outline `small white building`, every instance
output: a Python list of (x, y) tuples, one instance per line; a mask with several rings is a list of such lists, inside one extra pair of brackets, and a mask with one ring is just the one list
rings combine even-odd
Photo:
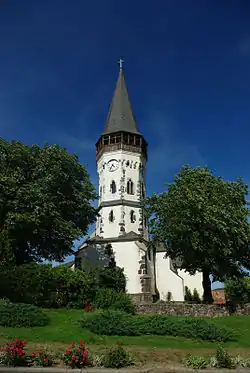
[(105, 261), (101, 257), (102, 248), (106, 245), (111, 245), (114, 253), (117, 266), (123, 268), (127, 279), (127, 290), (129, 294), (158, 293), (161, 300), (166, 300), (167, 293), (171, 291), (172, 301), (184, 301), (184, 287), (188, 286), (191, 291), (195, 288), (202, 295), (202, 285), (201, 274), (191, 276), (186, 273), (175, 268), (170, 259), (165, 257), (165, 251), (159, 247), (154, 250), (148, 248), (149, 241), (147, 223), (142, 210), (140, 201), (146, 194), (146, 182), (147, 144), (142, 134), (139, 130), (130, 102), (123, 72), (121, 67), (105, 127), (103, 132), (96, 144), (97, 169), (99, 181), (99, 217), (97, 221), (95, 230), (91, 236), (80, 245), (76, 254), (76, 268), (83, 259), (87, 259), (91, 265), (105, 265)]

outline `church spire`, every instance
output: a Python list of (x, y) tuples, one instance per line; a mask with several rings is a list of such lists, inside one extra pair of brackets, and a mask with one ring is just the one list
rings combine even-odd
[(123, 70), (123, 62), (124, 62), (121, 58), (119, 62), (120, 68), (119, 75), (116, 83), (116, 87), (110, 107), (104, 131), (104, 134), (108, 134), (121, 131), (128, 132), (134, 134), (140, 134), (135, 118), (131, 105), (125, 81)]

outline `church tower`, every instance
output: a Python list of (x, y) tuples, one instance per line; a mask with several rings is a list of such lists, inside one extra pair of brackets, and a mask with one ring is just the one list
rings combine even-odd
[(146, 178), (147, 144), (139, 129), (131, 106), (122, 66), (122, 60), (120, 60), (120, 70), (104, 130), (96, 144), (96, 155), (99, 186), (99, 215), (96, 226), (95, 235), (91, 241), (101, 245), (107, 244), (111, 245), (114, 253), (117, 266), (123, 268), (127, 281), (127, 290), (129, 294), (154, 293), (154, 277), (153, 254), (148, 252), (148, 234), (147, 223), (141, 207), (141, 201), (146, 195)]
[(96, 145), (96, 152), (99, 187), (99, 200), (100, 216), (97, 223), (96, 232), (98, 236), (105, 238), (117, 238), (129, 232), (133, 232), (147, 238), (147, 226), (141, 208), (141, 199), (144, 198), (146, 189), (145, 185), (147, 152), (147, 144), (143, 136), (140, 132), (131, 106), (122, 68), (122, 62), (120, 62), (120, 70), (113, 97), (110, 107), (104, 131)]
[(120, 62), (120, 70), (104, 130), (96, 144), (96, 155), (99, 190), (99, 214), (94, 232), (80, 245), (78, 250), (75, 254), (75, 267), (84, 267), (84, 262), (96, 266), (108, 266), (108, 259), (104, 254), (107, 247), (112, 248), (117, 266), (125, 270), (127, 292), (140, 299), (151, 297), (158, 292), (160, 299), (164, 300), (171, 292), (172, 300), (183, 301), (185, 285), (192, 291), (195, 287), (201, 295), (202, 287), (201, 274), (191, 276), (187, 273), (176, 268), (170, 258), (166, 258), (164, 245), (160, 245), (153, 250), (149, 242), (147, 223), (141, 207), (141, 200), (146, 196), (146, 178), (147, 144), (139, 129), (131, 106), (121, 61)]

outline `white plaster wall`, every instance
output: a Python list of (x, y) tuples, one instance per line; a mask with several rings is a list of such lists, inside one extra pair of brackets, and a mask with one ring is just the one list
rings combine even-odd
[(191, 291), (193, 294), (193, 290), (196, 288), (201, 298), (202, 298), (203, 293), (202, 280), (202, 273), (197, 273), (193, 276), (192, 276), (183, 270), (179, 270), (179, 273), (182, 278), (183, 276), (184, 282), (184, 286), (187, 286)]
[(183, 280), (170, 269), (170, 262), (169, 258), (165, 258), (165, 252), (157, 252), (156, 255), (155, 271), (156, 281), (156, 286), (159, 292), (160, 299), (165, 301), (167, 298), (167, 293), (170, 291), (172, 294), (172, 301), (184, 301), (184, 291)]
[[(143, 181), (145, 193), (146, 193), (145, 182), (145, 159), (141, 154), (118, 150), (119, 151), (104, 153), (98, 162), (99, 188), (99, 194), (102, 187), (102, 190), (99, 200), (99, 203), (108, 201), (111, 202), (115, 200), (123, 199), (136, 202), (140, 202), (140, 193), (138, 193), (138, 183)], [(124, 209), (125, 232), (133, 231), (139, 234), (140, 210), (138, 207), (120, 206), (107, 207), (103, 207), (100, 212), (101, 217), (98, 221), (97, 226), (97, 234), (105, 238), (118, 237), (120, 233), (120, 228), (119, 223), (121, 223), (122, 217), (122, 212)], [(119, 163), (119, 167), (116, 171), (110, 172), (106, 164), (112, 159), (116, 159)], [(127, 182), (130, 178), (133, 182), (134, 186), (134, 194), (128, 194), (126, 190)], [(136, 217), (136, 221), (132, 224), (130, 217), (130, 210), (134, 210)], [(111, 193), (110, 186), (113, 180), (116, 184), (116, 193)], [(113, 210), (115, 219), (113, 223), (109, 221), (109, 215), (111, 210)], [(123, 190), (122, 189), (121, 178), (124, 177)], [(100, 222), (101, 218), (102, 219), (102, 228)], [(140, 166), (141, 164), (143, 167), (143, 172)], [(125, 170), (125, 178), (124, 175), (123, 170)]]
[(115, 256), (116, 263), (118, 267), (124, 268), (124, 273), (126, 277), (127, 281), (127, 285), (126, 289), (128, 293), (132, 294), (141, 292), (141, 285), (140, 278), (138, 274), (139, 267), (139, 263), (140, 259), (144, 252), (138, 248), (135, 242), (115, 242), (111, 243)]
[[(140, 277), (138, 272), (140, 265), (139, 263), (141, 256), (145, 254), (145, 251), (139, 248), (134, 241), (130, 242), (110, 242), (115, 256), (116, 265), (121, 268), (124, 268), (124, 273), (126, 277), (127, 285), (126, 291), (132, 294), (141, 292), (141, 288)], [(82, 258), (86, 259), (89, 265), (103, 267), (107, 265), (107, 261), (103, 258), (100, 257), (100, 253), (97, 248), (93, 245), (85, 248), (81, 254)]]
[[(129, 178), (131, 178), (134, 184), (135, 191), (134, 195), (130, 195), (124, 192), (124, 198), (133, 201), (138, 201), (139, 197), (136, 193), (137, 184), (139, 180), (140, 174), (139, 165), (142, 164), (145, 168), (145, 160), (143, 156), (138, 153), (134, 153), (120, 150), (118, 151), (104, 153), (98, 162), (99, 188), (99, 192), (101, 186), (105, 188), (102, 191), (102, 196), (100, 196), (99, 203), (103, 201), (110, 201), (121, 198), (120, 182), (123, 175), (122, 169), (126, 170), (125, 171), (125, 179), (124, 183), (125, 187)], [(107, 164), (111, 159), (116, 159), (119, 163), (119, 167), (116, 171), (110, 172), (108, 169)], [(116, 182), (117, 190), (115, 194), (110, 193), (110, 185), (113, 179)], [(143, 180), (145, 188), (145, 172), (144, 170)], [(127, 166), (127, 160), (130, 163)]]

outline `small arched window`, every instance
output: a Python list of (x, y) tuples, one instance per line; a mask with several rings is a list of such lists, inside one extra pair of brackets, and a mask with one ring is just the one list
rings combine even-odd
[(114, 222), (114, 213), (112, 209), (109, 214), (109, 220), (110, 222)]
[(102, 186), (100, 186), (100, 198), (102, 198)]
[(131, 210), (130, 213), (130, 219), (131, 223), (134, 223), (136, 220), (136, 216), (134, 210)]
[(127, 193), (130, 194), (134, 194), (134, 185), (132, 180), (130, 178), (127, 183)]
[(114, 180), (113, 180), (110, 185), (110, 190), (112, 194), (116, 193), (116, 184)]

